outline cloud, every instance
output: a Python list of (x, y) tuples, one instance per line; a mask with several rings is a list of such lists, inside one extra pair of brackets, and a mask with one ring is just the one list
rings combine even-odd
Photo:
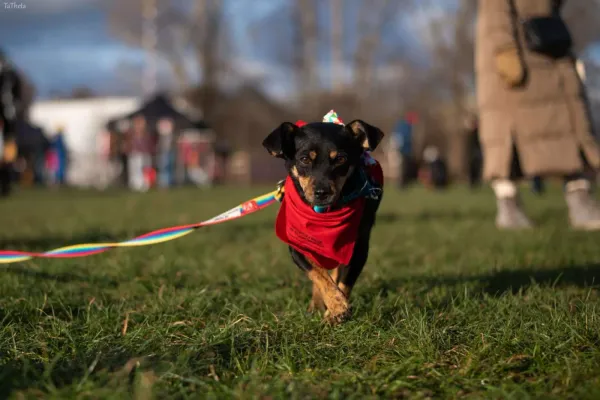
[(440, 24), (448, 14), (448, 10), (453, 6), (451, 2), (444, 4), (438, 4), (418, 7), (416, 10), (406, 15), (403, 24), (406, 30), (413, 33), (413, 38), (419, 42), (423, 46), (429, 47), (434, 43), (434, 38), (432, 35), (431, 24)]

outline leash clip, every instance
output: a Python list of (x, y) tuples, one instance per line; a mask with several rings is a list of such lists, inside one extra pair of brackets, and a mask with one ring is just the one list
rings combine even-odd
[(284, 192), (284, 188), (285, 180), (281, 180), (277, 183), (276, 188), (276, 193), (275, 197), (278, 202), (281, 202), (283, 199)]

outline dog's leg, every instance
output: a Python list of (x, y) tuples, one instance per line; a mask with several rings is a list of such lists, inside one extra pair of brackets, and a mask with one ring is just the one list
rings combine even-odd
[(332, 279), (336, 284), (338, 283), (340, 278), (341, 270), (345, 266), (341, 265), (337, 268), (332, 270), (330, 274)]
[(346, 297), (339, 289), (336, 284), (330, 276), (328, 271), (316, 265), (314, 265), (301, 254), (290, 248), (290, 252), (294, 261), (300, 268), (306, 272), (308, 277), (313, 283), (313, 292), (317, 291), (327, 310), (325, 317), (328, 322), (335, 323), (339, 323), (349, 317), (349, 305)]
[(315, 283), (313, 283), (312, 286), (312, 297), (310, 303), (309, 302), (308, 312), (312, 313), (316, 311), (325, 311), (326, 307), (324, 302), (320, 291)]
[(347, 278), (348, 272), (349, 271), (351, 267), (349, 266), (341, 265), (335, 270), (334, 270), (335, 274), (331, 274), (334, 281), (338, 287), (346, 296), (347, 297), (349, 297), (349, 292), (346, 292), (347, 288), (344, 282)]
[[(325, 311), (326, 307), (321, 294), (317, 286), (313, 282), (312, 291), (312, 297), (307, 311), (311, 313), (317, 311)], [(340, 270), (345, 268), (343, 265), (338, 268), (332, 270), (331, 275), (332, 280), (337, 284), (338, 284), (340, 277)]]
[(340, 275), (337, 284), (341, 292), (349, 299), (351, 292), (363, 269), (368, 259), (369, 252), (370, 232), (360, 237), (355, 245), (353, 256), (349, 264), (340, 271)]
[(337, 284), (340, 290), (349, 299), (351, 292), (363, 269), (367, 261), (369, 253), (371, 230), (375, 223), (375, 217), (380, 201), (368, 201), (365, 210), (365, 215), (362, 221), (359, 230), (359, 236), (355, 245), (352, 258), (348, 266), (338, 268), (339, 270)]
[(320, 292), (327, 309), (324, 318), (331, 323), (340, 323), (350, 317), (350, 308), (346, 297), (339, 289), (329, 274), (328, 271), (317, 266), (313, 266), (312, 270), (308, 272), (308, 276)]

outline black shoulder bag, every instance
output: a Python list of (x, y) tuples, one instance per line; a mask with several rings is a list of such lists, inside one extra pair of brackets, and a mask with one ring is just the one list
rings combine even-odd
[[(562, 58), (568, 55), (572, 47), (572, 38), (569, 30), (564, 21), (560, 15), (560, 7), (562, 0), (553, 0), (552, 5), (552, 14), (548, 16), (528, 18), (522, 21), (525, 41), (527, 47), (530, 51), (545, 55), (554, 59)], [(513, 8), (515, 8), (513, 0), (509, 0)], [(515, 14), (517, 9), (514, 9)]]

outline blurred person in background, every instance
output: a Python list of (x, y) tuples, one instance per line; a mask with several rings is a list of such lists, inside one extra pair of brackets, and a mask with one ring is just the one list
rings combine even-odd
[(0, 125), (1, 133), (0, 146), (1, 150), (0, 157), (0, 195), (5, 196), (9, 195), (11, 190), (12, 173), (12, 169), (18, 153), (16, 142), (16, 125), (17, 119), (20, 114), (22, 105), (22, 94), (23, 84), (20, 77), (2, 50), (0, 50)]
[(97, 172), (95, 184), (96, 188), (103, 190), (107, 188), (111, 182), (113, 175), (114, 168), (113, 155), (113, 134), (108, 130), (102, 130), (98, 133), (96, 146), (97, 150), (97, 159), (98, 167), (96, 171)]
[(575, 228), (600, 229), (600, 206), (590, 193), (590, 182), (583, 176), (587, 164), (597, 169), (600, 165), (600, 149), (593, 135), (583, 84), (576, 69), (576, 61), (572, 54), (570, 34), (559, 13), (566, 0), (478, 0), (478, 7), (475, 50), (476, 59), (477, 98), (480, 115), (480, 135), (484, 158), (484, 177), (491, 181), (497, 200), (496, 224), (499, 228), (514, 229), (531, 227), (532, 223), (523, 210), (515, 183), (521, 178), (559, 176), (564, 179), (564, 193), (571, 224)]
[(479, 139), (478, 118), (474, 115), (470, 115), (466, 117), (465, 125), (466, 133), (468, 140), (469, 170), (469, 183), (471, 188), (475, 188), (480, 186), (481, 182), (483, 159), (480, 141)]
[(399, 169), (398, 176), (399, 181), (398, 183), (400, 188), (406, 187), (410, 178), (414, 162), (413, 157), (413, 146), (414, 126), (417, 121), (417, 115), (413, 112), (407, 112), (402, 120), (399, 121), (392, 136), (393, 144), (392, 144), (398, 153), (398, 165)]
[(542, 195), (545, 191), (545, 184), (543, 178), (540, 176), (534, 176), (532, 180), (531, 184), (532, 190), (532, 192), (537, 195)]
[(68, 151), (64, 136), (64, 126), (58, 126), (56, 133), (50, 140), (50, 149), (49, 147), (47, 166), (50, 177), (50, 184), (52, 185), (61, 186), (65, 184), (68, 165)]
[(424, 150), (423, 155), (423, 159), (425, 163), (424, 167), (427, 172), (430, 184), (436, 189), (444, 189), (448, 184), (446, 164), (441, 155), (439, 149), (435, 146), (427, 146)]
[(132, 125), (129, 133), (130, 149), (128, 156), (128, 169), (129, 185), (132, 190), (144, 192), (148, 190), (150, 186), (147, 177), (147, 171), (152, 165), (151, 139), (146, 120), (143, 116), (139, 115), (133, 118)]
[(172, 119), (164, 118), (158, 122), (158, 142), (157, 146), (158, 164), (158, 170), (159, 174), (158, 181), (160, 187), (167, 188), (173, 185), (176, 159), (176, 147), (174, 131), (174, 125)]
[(131, 148), (131, 142), (129, 133), (130, 127), (130, 121), (126, 119), (119, 121), (116, 125), (116, 133), (115, 144), (119, 166), (121, 183), (123, 187), (129, 187), (129, 182), (128, 161)]

